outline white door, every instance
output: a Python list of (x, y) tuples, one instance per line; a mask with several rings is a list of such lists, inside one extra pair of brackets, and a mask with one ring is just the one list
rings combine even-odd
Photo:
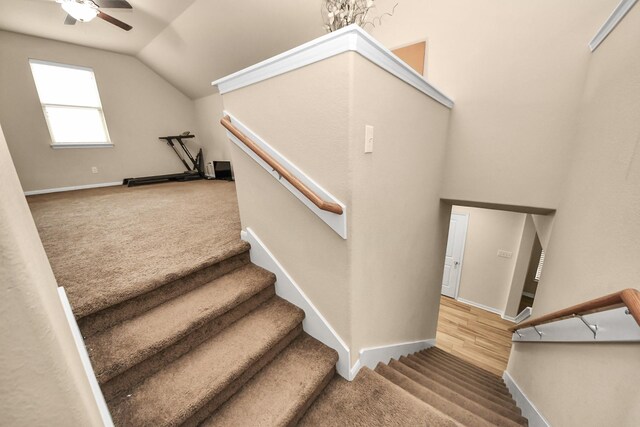
[(453, 214), (451, 215), (445, 262), (441, 294), (453, 298), (457, 297), (459, 283), (460, 279), (465, 240), (468, 220), (468, 216), (463, 214)]

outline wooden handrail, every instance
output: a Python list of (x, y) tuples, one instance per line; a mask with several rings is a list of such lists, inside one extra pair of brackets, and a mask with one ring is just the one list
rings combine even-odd
[(510, 331), (515, 332), (516, 330), (548, 323), (566, 318), (570, 318), (579, 315), (587, 314), (600, 311), (618, 306), (626, 306), (633, 317), (640, 327), (640, 291), (630, 288), (601, 297), (538, 317), (510, 328)]
[(272, 157), (232, 124), (229, 116), (225, 116), (219, 121), (223, 126), (265, 162), (299, 191), (303, 194), (315, 205), (320, 209), (340, 215), (344, 212), (339, 204), (325, 200), (308, 187), (279, 163)]

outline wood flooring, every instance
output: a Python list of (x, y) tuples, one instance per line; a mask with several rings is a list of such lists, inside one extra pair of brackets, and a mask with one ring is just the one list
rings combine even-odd
[(501, 376), (507, 365), (511, 347), (512, 333), (507, 329), (515, 324), (505, 320), (498, 315), (472, 306), (467, 305), (450, 298), (442, 296), (439, 315), (436, 339), (437, 347), (491, 372)]

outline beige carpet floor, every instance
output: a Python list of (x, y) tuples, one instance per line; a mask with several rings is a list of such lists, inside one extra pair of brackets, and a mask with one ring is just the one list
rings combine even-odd
[(157, 284), (213, 264), (235, 252), (246, 250), (246, 244), (239, 239), (240, 222), (234, 183), (221, 181), (197, 181), (184, 183), (170, 183), (128, 188), (123, 186), (32, 196), (27, 198), (36, 224), (59, 285), (65, 287), (76, 316), (80, 317), (156, 288)]

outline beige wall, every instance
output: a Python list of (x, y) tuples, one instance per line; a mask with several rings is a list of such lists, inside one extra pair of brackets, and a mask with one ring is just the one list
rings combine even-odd
[[(429, 48), (427, 67), (430, 81), (454, 99), (457, 104), (452, 111), (443, 196), (451, 199), (489, 202), (538, 207), (555, 208), (561, 199), (559, 183), (564, 179), (567, 163), (571, 155), (569, 144), (575, 134), (576, 114), (590, 57), (587, 43), (619, 0), (543, 0), (527, 2), (510, 2), (503, 0), (402, 0), (398, 5), (393, 17), (385, 17), (382, 24), (369, 31), (387, 46), (392, 47), (427, 39)], [(390, 10), (397, 1), (393, 0), (378, 0), (378, 12)]]
[(27, 426), (46, 425), (55, 426), (98, 426), (102, 424), (56, 291), (57, 285), (27, 205), (1, 129), (0, 130), (0, 227), (0, 293), (0, 312), (2, 316), (0, 339), (0, 424), (8, 426), (22, 425)]
[(555, 212), (547, 215), (532, 215), (532, 217), (540, 242), (542, 249), (545, 249), (548, 245), (551, 235), (555, 218)]
[(230, 160), (231, 156), (230, 152), (231, 148), (229, 140), (227, 138), (225, 130), (220, 124), (220, 119), (223, 113), (223, 103), (222, 96), (218, 93), (217, 93), (195, 100), (195, 111), (197, 122), (197, 127), (200, 133), (200, 140), (205, 141), (208, 149), (205, 156), (208, 161)]
[(509, 288), (508, 295), (504, 309), (504, 315), (508, 317), (515, 318), (519, 312), (519, 306), (522, 296), (522, 294), (527, 282), (527, 277), (532, 256), (535, 247), (536, 237), (536, 231), (532, 217), (532, 215), (526, 215), (522, 230), (516, 259), (513, 270), (511, 283)]
[[(466, 213), (469, 217), (458, 297), (470, 301), (487, 306), (500, 312), (504, 311), (512, 282), (520, 245), (526, 214), (477, 208), (454, 206), (453, 213)], [(512, 258), (497, 257), (498, 249), (512, 252)]]
[[(323, 35), (320, 3), (316, 1), (280, 0), (276, 3), (262, 0), (249, 0), (225, 2), (206, 0), (186, 0), (192, 4), (173, 20), (150, 42), (138, 53), (138, 57), (192, 98), (198, 98), (212, 94), (216, 90), (210, 85), (211, 81), (220, 78)], [(183, 3), (173, 1), (167, 3)]]
[[(25, 191), (119, 181), (127, 177), (180, 172), (185, 169), (171, 149), (156, 138), (160, 136), (174, 134), (189, 130), (197, 134), (194, 103), (138, 60), (133, 57), (90, 48), (7, 32), (0, 30), (0, 120), (23, 187)], [(115, 146), (111, 148), (69, 149), (53, 150), (50, 146), (50, 137), (29, 66), (29, 58), (86, 66), (94, 69), (110, 137)], [(99, 174), (91, 174), (92, 166), (98, 166)]]
[[(341, 238), (252, 160), (233, 145), (231, 151), (235, 167), (242, 226), (252, 228), (350, 348), (354, 362), (361, 348), (434, 338), (449, 214), (449, 207), (440, 203), (439, 196), (449, 110), (354, 53), (345, 53), (294, 71), (223, 95), (224, 108), (248, 126), (304, 172), (348, 207), (348, 240)], [(364, 154), (364, 124), (374, 125), (375, 140), (373, 154)]]
[[(573, 146), (574, 156), (562, 200), (556, 215), (553, 233), (546, 251), (545, 267), (537, 292), (533, 308), (536, 316), (629, 287), (639, 288), (640, 271), (640, 119), (640, 7), (636, 6), (590, 57), (589, 70), (581, 102), (579, 126)], [(636, 426), (640, 417), (640, 346), (636, 344), (516, 344), (513, 348), (508, 370), (525, 392), (554, 426)]]

